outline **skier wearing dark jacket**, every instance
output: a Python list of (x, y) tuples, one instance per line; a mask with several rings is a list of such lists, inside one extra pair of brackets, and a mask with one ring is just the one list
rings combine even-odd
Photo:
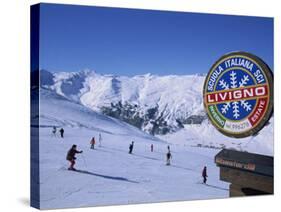
[(59, 132), (60, 132), (61, 138), (65, 137), (64, 136), (64, 129), (62, 127)]
[(205, 184), (206, 184), (208, 175), (207, 174), (207, 168), (205, 165), (202, 172), (203, 182)]
[(152, 143), (151, 145), (151, 152), (155, 151), (154, 150), (154, 147)]
[(171, 161), (172, 156), (170, 151), (170, 149), (166, 155), (167, 159), (166, 165), (169, 166)]
[(75, 154), (79, 153), (78, 154), (83, 152), (84, 151), (79, 151), (75, 148), (77, 148), (77, 145), (73, 145), (69, 151), (68, 151), (66, 159), (69, 161), (70, 161), (70, 168), (69, 166), (68, 170), (76, 170), (74, 167), (76, 158), (75, 155)]
[(133, 140), (129, 147), (129, 154), (132, 154), (133, 149), (134, 145), (134, 141)]
[(54, 136), (56, 136), (56, 132), (57, 130), (56, 126), (53, 126), (53, 128), (52, 132)]

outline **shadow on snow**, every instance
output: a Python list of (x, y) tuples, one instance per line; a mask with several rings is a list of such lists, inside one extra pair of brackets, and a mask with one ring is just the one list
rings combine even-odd
[(118, 177), (106, 175), (99, 174), (83, 170), (77, 170), (75, 171), (83, 174), (86, 174), (94, 176), (101, 177), (107, 179), (113, 180), (124, 181), (132, 183), (139, 183), (139, 182), (127, 179), (127, 178), (122, 177)]
[(217, 189), (222, 190), (229, 191), (229, 189), (224, 188), (212, 185), (208, 184), (205, 184), (205, 186), (206, 186)]

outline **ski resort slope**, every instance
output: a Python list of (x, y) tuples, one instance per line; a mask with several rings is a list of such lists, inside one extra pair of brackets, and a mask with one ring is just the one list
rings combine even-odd
[(273, 156), (274, 152), (274, 134), (273, 130), (274, 122), (274, 118), (272, 117), (269, 122), (257, 135), (239, 139), (235, 138), (228, 137), (219, 132), (212, 124), (208, 123), (208, 120), (205, 120), (202, 124), (198, 125), (195, 124), (185, 125), (184, 128), (172, 134), (162, 135), (157, 136), (163, 140), (167, 141), (169, 143), (179, 144), (183, 145), (192, 146), (214, 148), (223, 148), (234, 149), (240, 151), (244, 151), (253, 153), (266, 155)]
[[(219, 198), (228, 197), (228, 184), (219, 180), (219, 171), (214, 162), (214, 156), (219, 150), (198, 148), (176, 144), (170, 145), (172, 156), (171, 166), (165, 166), (165, 155), (167, 151), (167, 143), (118, 120), (110, 118), (95, 112), (79, 104), (74, 103), (59, 95), (45, 89), (40, 89), (40, 96), (40, 200), (42, 209), (92, 206), (171, 201)], [(78, 154), (75, 167), (80, 171), (67, 171), (68, 161), (66, 161), (66, 154), (73, 144), (77, 144), (79, 150), (83, 150), (83, 154)], [(63, 127), (65, 131), (65, 137), (52, 136), (52, 126)], [(205, 164), (208, 169), (208, 180), (207, 185), (202, 185), (201, 172)], [(132, 155), (128, 154), (128, 147), (132, 140), (136, 142)], [(90, 149), (90, 141), (94, 135), (97, 142), (95, 150)], [(100, 132), (102, 136), (102, 146), (99, 148), (98, 136)], [(154, 152), (150, 152), (150, 144), (154, 144)]]

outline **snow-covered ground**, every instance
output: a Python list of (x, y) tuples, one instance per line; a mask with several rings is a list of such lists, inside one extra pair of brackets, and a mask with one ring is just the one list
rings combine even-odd
[(266, 155), (273, 156), (274, 150), (274, 137), (273, 139), (274, 131), (273, 133), (274, 118), (271, 118), (268, 125), (263, 128), (257, 135), (239, 139), (235, 138), (228, 137), (222, 134), (211, 124), (206, 119), (202, 124), (198, 125), (185, 125), (184, 128), (174, 133), (158, 136), (159, 138), (168, 142), (168, 143), (179, 144), (188, 146), (192, 146), (212, 148), (231, 148), (239, 151), (243, 151), (260, 154)]
[[(41, 208), (45, 209), (56, 208), (105, 205), (185, 200), (220, 198), (228, 197), (228, 184), (219, 180), (219, 171), (214, 162), (214, 156), (220, 151), (215, 149), (193, 147), (176, 142), (170, 144), (172, 155), (172, 166), (165, 166), (165, 155), (167, 151), (167, 142), (147, 134), (134, 127), (115, 119), (110, 118), (93, 111), (79, 104), (72, 102), (53, 92), (45, 89), (40, 89), (40, 194)], [(67, 171), (68, 163), (66, 159), (66, 153), (73, 144), (77, 144), (79, 150), (84, 150), (82, 154), (77, 155), (77, 162), (76, 167), (80, 172)], [(90, 150), (90, 140), (92, 136), (98, 137), (98, 133), (102, 133), (102, 147), (97, 146), (96, 150)], [(65, 131), (65, 138), (56, 137), (52, 135), (52, 126), (63, 127)], [(202, 185), (201, 172), (205, 164), (208, 168), (208, 185)], [(135, 147), (132, 155), (128, 154), (128, 147), (131, 140), (135, 141)], [(154, 152), (150, 152), (150, 144), (154, 144)]]
[[(40, 115), (32, 117), (35, 119), (40, 118), (39, 126), (31, 126), (40, 128), (40, 194), (41, 208), (47, 209), (58, 208), (122, 204), (186, 200), (220, 198), (228, 197), (228, 184), (219, 180), (219, 169), (214, 162), (214, 156), (223, 148), (233, 148), (239, 150), (268, 155), (273, 155), (273, 132), (274, 118), (272, 118), (267, 126), (255, 136), (239, 139), (230, 138), (220, 134), (206, 118), (201, 124), (187, 124), (171, 133), (153, 136), (144, 132), (145, 128), (141, 128), (143, 131), (118, 119), (111, 118), (101, 113), (100, 108), (115, 102), (128, 102), (132, 105), (136, 104), (141, 113), (157, 106), (160, 112), (158, 114), (163, 117), (170, 127), (180, 117), (187, 117), (191, 115), (205, 115), (202, 100), (202, 91), (204, 76), (197, 75), (187, 76), (156, 76), (150, 74), (132, 77), (123, 77), (108, 75), (100, 75), (90, 71), (57, 73), (53, 73), (46, 71), (40, 71)], [(76, 168), (80, 171), (76, 172), (66, 170), (69, 165), (66, 156), (67, 152), (73, 144), (77, 144), (79, 150), (84, 150), (82, 154), (77, 155), (77, 161)], [(97, 144), (95, 150), (90, 150), (90, 140), (94, 135), (97, 141), (100, 132), (102, 136), (102, 147)], [(65, 138), (52, 135), (52, 126), (65, 129)], [(208, 185), (202, 185), (201, 173), (204, 166), (208, 167)], [(172, 166), (166, 166), (167, 145), (170, 145), (172, 154)], [(135, 141), (135, 147), (132, 155), (128, 154), (128, 148), (131, 141)], [(150, 144), (154, 144), (154, 152), (150, 152)]]

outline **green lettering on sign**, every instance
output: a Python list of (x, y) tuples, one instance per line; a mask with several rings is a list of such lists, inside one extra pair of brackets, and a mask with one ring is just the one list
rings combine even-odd
[(210, 114), (215, 122), (216, 122), (217, 125), (223, 128), (225, 124), (225, 120), (218, 112), (215, 106), (214, 105), (210, 105), (209, 107), (208, 105), (208, 108), (210, 112)]

